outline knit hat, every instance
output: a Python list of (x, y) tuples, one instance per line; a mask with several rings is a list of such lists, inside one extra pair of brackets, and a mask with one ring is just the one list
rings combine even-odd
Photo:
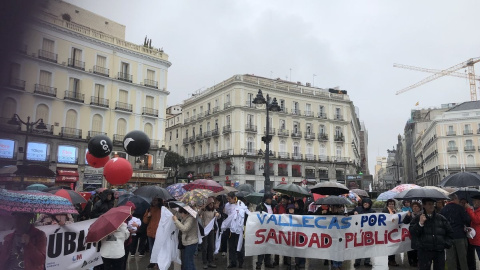
[(131, 201), (127, 201), (125, 204), (125, 206), (130, 206), (131, 208), (131, 210), (135, 210), (136, 208), (135, 204)]
[(287, 206), (287, 210), (290, 209), (295, 209), (295, 208), (294, 204), (288, 204)]

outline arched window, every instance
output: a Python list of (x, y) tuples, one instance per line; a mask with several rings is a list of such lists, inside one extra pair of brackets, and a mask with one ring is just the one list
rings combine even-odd
[(294, 122), (293, 125), (293, 131), (295, 134), (299, 133), (300, 126), (299, 122)]
[(41, 119), (43, 119), (44, 123), (48, 123), (49, 119), (49, 109), (47, 105), (43, 104), (39, 104), (36, 109), (36, 120)]
[(307, 153), (306, 154), (310, 156), (311, 158), (314, 153), (313, 152), (313, 148), (311, 143), (308, 143), (306, 149)]
[(254, 141), (253, 137), (248, 137), (247, 140), (247, 152), (250, 153), (255, 153)]
[(325, 134), (326, 134), (326, 129), (324, 125), (320, 125), (319, 128), (319, 134), (322, 134), (320, 135)]
[(307, 124), (306, 131), (308, 135), (311, 135), (311, 124)]
[(117, 134), (120, 135), (126, 135), (127, 125), (127, 123), (125, 119), (121, 118), (120, 117), (117, 121)]
[(285, 140), (281, 140), (279, 145), (279, 149), (280, 151), (278, 152), (285, 154), (286, 152), (286, 144)]
[(335, 129), (335, 136), (338, 137), (342, 136), (342, 128), (338, 126), (336, 126)]
[(231, 137), (227, 136), (225, 138), (225, 145), (226, 149), (231, 149), (231, 143), (230, 138)]
[(455, 155), (451, 155), (449, 159), (449, 165), (456, 165), (458, 164), (457, 157)]
[(475, 164), (475, 160), (473, 155), (468, 155), (466, 161), (467, 165), (473, 165)]
[(323, 158), (327, 157), (326, 156), (326, 145), (324, 144), (320, 144), (319, 155), (320, 156)]
[(103, 119), (101, 115), (97, 114), (95, 114), (92, 119), (92, 131), (94, 131), (98, 132), (102, 131), (103, 125)]
[(144, 131), (146, 135), (150, 138), (152, 138), (153, 134), (153, 128), (152, 124), (148, 123), (146, 123), (144, 127)]
[(336, 157), (340, 158), (341, 156), (342, 158), (342, 147), (340, 146), (336, 146)]
[(298, 142), (294, 142), (293, 145), (293, 153), (294, 157), (299, 157), (300, 155), (300, 149), (299, 144)]
[(455, 141), (452, 140), (448, 142), (448, 148), (454, 148), (456, 145)]
[(68, 110), (66, 114), (66, 118), (65, 127), (70, 128), (77, 128), (77, 113), (75, 110), (71, 109), (69, 110)]
[(9, 119), (11, 119), (16, 112), (17, 108), (17, 103), (14, 99), (10, 98), (6, 98), (3, 102), (2, 107), (2, 117)]

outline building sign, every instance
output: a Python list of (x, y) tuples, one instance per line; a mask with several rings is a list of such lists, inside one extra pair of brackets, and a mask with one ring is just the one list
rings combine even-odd
[(63, 145), (59, 145), (61, 146), (58, 146), (58, 157), (57, 162), (60, 163), (76, 164), (77, 162), (77, 155), (78, 151), (77, 147)]
[(38, 161), (47, 161), (47, 156), (48, 144), (44, 143), (29, 142), (27, 145), (27, 160)]
[(0, 139), (0, 158), (13, 159), (14, 155), (15, 145), (15, 141), (12, 140)]

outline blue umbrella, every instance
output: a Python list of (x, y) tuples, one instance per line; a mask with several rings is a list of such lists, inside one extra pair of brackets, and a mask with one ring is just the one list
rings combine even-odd
[(48, 188), (46, 185), (40, 184), (34, 184), (27, 186), (26, 189), (27, 190), (31, 191), (34, 190), (42, 191)]
[(377, 201), (387, 201), (388, 199), (392, 199), (398, 194), (399, 194), (398, 192), (388, 191), (382, 193), (377, 197)]

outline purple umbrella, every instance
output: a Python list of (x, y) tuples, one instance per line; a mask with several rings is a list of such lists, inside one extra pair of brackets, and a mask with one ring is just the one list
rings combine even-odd
[(185, 183), (178, 183), (176, 184), (171, 185), (165, 188), (176, 200), (178, 200), (188, 191), (184, 189)]
[(48, 193), (41, 192), (19, 191), (15, 191), (0, 189), (0, 210), (3, 210), (7, 212), (28, 213), (60, 214), (78, 214), (78, 213), (72, 204), (68, 199)]

